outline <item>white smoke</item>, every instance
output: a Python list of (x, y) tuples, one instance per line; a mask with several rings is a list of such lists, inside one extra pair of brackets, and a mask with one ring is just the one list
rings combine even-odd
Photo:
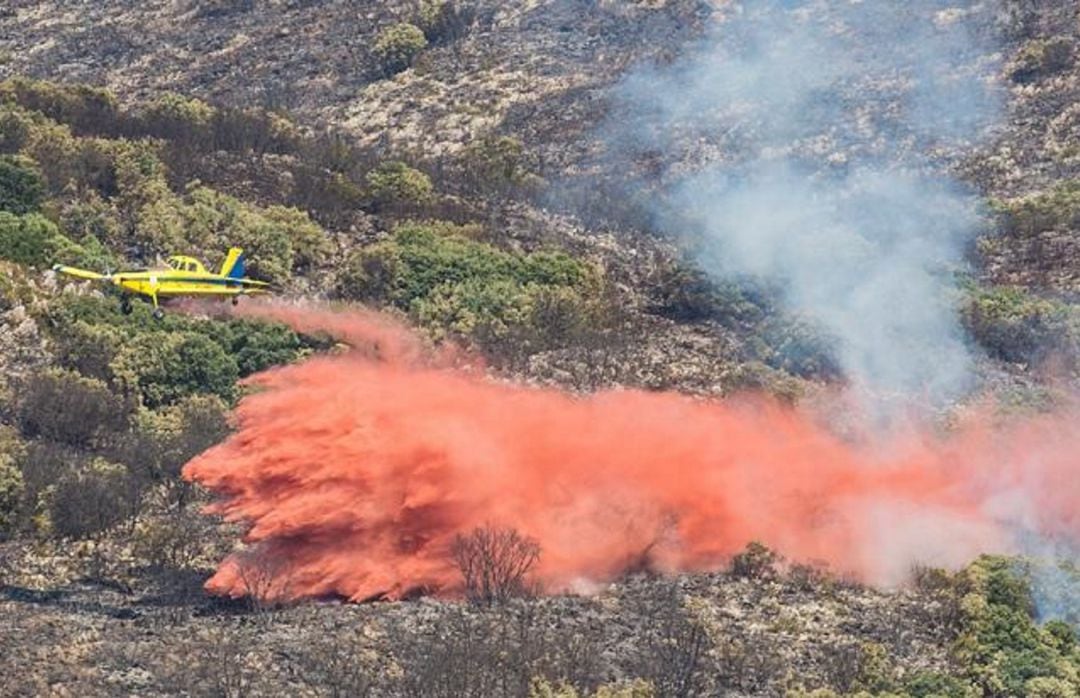
[(656, 214), (662, 228), (686, 240), (707, 272), (724, 279), (751, 277), (779, 287), (789, 309), (808, 318), (836, 341), (836, 358), (849, 379), (869, 396), (892, 395), (939, 403), (960, 396), (970, 385), (972, 360), (949, 297), (953, 272), (964, 267), (964, 249), (980, 226), (976, 199), (946, 173), (956, 148), (979, 137), (996, 119), (999, 109), (991, 77), (996, 74), (994, 46), (983, 30), (981, 5), (958, 9), (931, 0), (851, 2), (753, 2), (728, 6), (704, 39), (671, 65), (637, 69), (619, 85), (608, 143), (613, 151), (674, 153), (687, 172), (669, 171)]

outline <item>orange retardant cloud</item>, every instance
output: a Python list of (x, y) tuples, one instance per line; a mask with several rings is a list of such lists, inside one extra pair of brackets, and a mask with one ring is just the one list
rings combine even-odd
[[(799, 410), (758, 399), (710, 403), (675, 394), (621, 390), (582, 396), (501, 382), (433, 357), (409, 331), (375, 314), (253, 304), (245, 312), (283, 320), (305, 330), (326, 329), (348, 340), (357, 349), (265, 372), (249, 380), (257, 389), (236, 408), (237, 433), (187, 464), (183, 474), (220, 496), (212, 511), (250, 527), (245, 540), (257, 545), (262, 559), (272, 560), (277, 594), (291, 596), (399, 597), (416, 590), (453, 594), (459, 579), (448, 554), (454, 535), (485, 524), (516, 528), (542, 545), (536, 577), (550, 591), (584, 588), (643, 566), (661, 572), (714, 570), (753, 539), (761, 541), (797, 561), (825, 561), (833, 568), (882, 584), (901, 580), (913, 564), (956, 565), (986, 551), (1011, 551), (1018, 532), (1075, 544), (1080, 538), (1080, 488), (1077, 476), (1080, 439), (1074, 412), (992, 427), (982, 418), (944, 438), (915, 432), (856, 444), (838, 438)], [(247, 589), (233, 557), (206, 584), (212, 592), (242, 596)]]

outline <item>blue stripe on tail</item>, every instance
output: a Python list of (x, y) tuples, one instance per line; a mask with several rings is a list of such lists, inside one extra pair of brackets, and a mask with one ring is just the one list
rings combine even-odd
[(241, 253), (232, 266), (227, 275), (228, 278), (237, 279), (245, 278), (245, 257), (244, 253)]

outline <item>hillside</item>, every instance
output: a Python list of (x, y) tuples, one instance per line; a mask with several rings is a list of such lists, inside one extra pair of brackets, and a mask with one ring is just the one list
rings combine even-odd
[[(1066, 425), (1046, 447), (1070, 448), (1080, 368), (1080, 13), (1070, 1), (913, 2), (909, 9), (807, 2), (761, 4), (686, 0), (394, 2), (335, 0), (113, 0), (97, 3), (13, 0), (0, 9), (0, 632), (0, 695), (670, 696), (1072, 696), (1080, 692), (1080, 583), (1074, 477), (1058, 474), (1053, 503), (1027, 502), (1023, 476), (986, 501), (1034, 540), (943, 568), (915, 560), (896, 585), (875, 585), (839, 563), (789, 555), (792, 541), (746, 539), (688, 570), (664, 558), (667, 530), (609, 577), (542, 590), (544, 579), (507, 581), (498, 598), (476, 594), (460, 556), (462, 583), (442, 588), (388, 586), (365, 604), (344, 603), (344, 593), (294, 594), (280, 585), (292, 558), (249, 568), (241, 599), (210, 595), (202, 586), (230, 553), (264, 563), (244, 521), (225, 524), (201, 510), (235, 491), (181, 477), (185, 463), (244, 430), (236, 411), (265, 369), (346, 358), (341, 331), (294, 318), (332, 304), (365, 304), (406, 327), (422, 358), (471, 377), (479, 365), (499, 384), (614, 398), (636, 389), (795, 410), (848, 444), (865, 437), (861, 427), (918, 411), (930, 437), (1035, 424)], [(284, 305), (225, 313), (189, 305), (155, 321), (144, 303), (125, 317), (114, 295), (48, 272), (55, 261), (103, 271), (145, 265), (172, 253), (192, 254), (215, 268), (231, 244), (247, 249), (252, 277), (275, 284)], [(755, 491), (783, 493), (785, 462), (756, 472)], [(615, 504), (606, 528), (631, 527)], [(392, 363), (392, 349), (376, 342), (370, 353)], [(931, 540), (969, 530), (942, 527)]]

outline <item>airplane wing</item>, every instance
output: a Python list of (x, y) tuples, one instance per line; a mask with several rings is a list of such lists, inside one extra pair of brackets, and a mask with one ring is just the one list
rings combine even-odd
[(57, 264), (52, 267), (53, 271), (77, 278), (81, 279), (96, 280), (102, 280), (107, 278), (105, 275), (90, 271), (63, 265)]

